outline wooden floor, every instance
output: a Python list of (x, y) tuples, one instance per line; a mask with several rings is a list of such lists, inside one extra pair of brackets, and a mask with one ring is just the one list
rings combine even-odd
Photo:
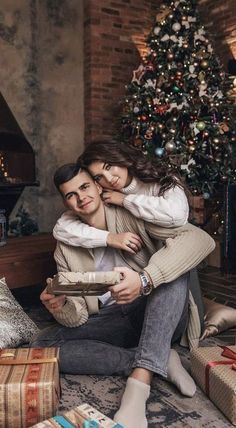
[[(222, 274), (220, 270), (216, 268), (211, 267), (207, 267), (199, 270), (199, 277), (203, 296), (213, 300), (219, 303), (232, 307), (236, 309), (236, 275)], [(220, 338), (229, 345), (233, 345), (236, 344), (236, 326), (235, 328), (227, 331), (219, 335)]]
[(211, 267), (209, 267), (199, 270), (199, 274), (202, 291), (204, 296), (214, 300), (219, 303), (220, 303), (236, 308), (236, 275), (226, 275), (221, 273), (219, 269)]

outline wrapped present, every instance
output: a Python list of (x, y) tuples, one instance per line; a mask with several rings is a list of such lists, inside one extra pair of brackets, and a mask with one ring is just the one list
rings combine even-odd
[(0, 350), (0, 428), (23, 428), (30, 427), (34, 424), (50, 417), (55, 414), (59, 400), (60, 392), (58, 362), (59, 348), (25, 348), (9, 349)]
[(193, 377), (201, 388), (211, 400), (225, 415), (229, 419), (233, 425), (236, 425), (236, 346), (224, 347), (219, 346), (217, 347), (202, 347), (196, 349), (191, 352), (191, 372)]
[(208, 255), (206, 259), (207, 263), (208, 266), (217, 267), (217, 268), (221, 268), (222, 263), (221, 262), (222, 257), (221, 255), (222, 251), (221, 246), (222, 248), (222, 245), (220, 241), (215, 239), (215, 249)]
[(31, 428), (59, 428), (57, 427), (66, 428), (124, 428), (119, 424), (118, 424), (88, 404), (83, 404), (79, 406), (66, 412), (62, 415), (58, 415), (32, 426)]
[(190, 213), (189, 220), (195, 224), (199, 225), (203, 225), (206, 219), (205, 201), (204, 200), (203, 196), (191, 196), (189, 199), (190, 209)]
[(75, 295), (101, 295), (107, 292), (109, 286), (114, 285), (119, 283), (121, 279), (120, 273), (113, 271), (109, 271), (105, 272), (83, 272), (85, 273), (77, 272), (60, 272), (55, 276), (47, 287), (47, 292), (51, 294), (60, 295), (58, 294)]

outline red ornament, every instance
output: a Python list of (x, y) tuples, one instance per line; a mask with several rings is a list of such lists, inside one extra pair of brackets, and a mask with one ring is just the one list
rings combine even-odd
[(162, 105), (156, 105), (154, 108), (155, 112), (161, 115), (162, 115), (169, 109), (169, 105), (168, 104), (164, 104)]
[(148, 71), (153, 71), (154, 69), (154, 67), (152, 63), (149, 63), (145, 66), (145, 70)]
[(143, 139), (139, 136), (137, 136), (133, 141), (133, 145), (136, 147), (142, 147), (143, 143)]
[(182, 72), (178, 71), (177, 70), (175, 77), (176, 80), (181, 80), (182, 78)]

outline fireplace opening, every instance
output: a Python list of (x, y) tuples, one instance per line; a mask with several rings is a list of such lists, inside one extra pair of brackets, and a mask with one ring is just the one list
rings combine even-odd
[(11, 111), (3, 96), (0, 93), (0, 209), (5, 209), (7, 220), (17, 201), (26, 186), (38, 186), (39, 183), (36, 179), (35, 164), (35, 154), (33, 148), (27, 140)]

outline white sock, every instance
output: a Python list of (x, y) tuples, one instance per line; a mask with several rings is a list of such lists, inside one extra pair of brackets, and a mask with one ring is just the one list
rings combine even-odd
[(196, 391), (196, 386), (194, 381), (192, 378), (182, 365), (180, 358), (177, 352), (173, 349), (171, 349), (171, 350), (168, 362), (167, 376), (167, 380), (172, 383), (179, 389), (182, 394), (188, 397), (193, 397)]
[(120, 424), (125, 428), (147, 428), (148, 424), (146, 416), (146, 402), (150, 394), (150, 386), (134, 378), (129, 377), (127, 381), (126, 386), (124, 393), (122, 397), (121, 404), (119, 409), (116, 413), (114, 417), (114, 421)]

